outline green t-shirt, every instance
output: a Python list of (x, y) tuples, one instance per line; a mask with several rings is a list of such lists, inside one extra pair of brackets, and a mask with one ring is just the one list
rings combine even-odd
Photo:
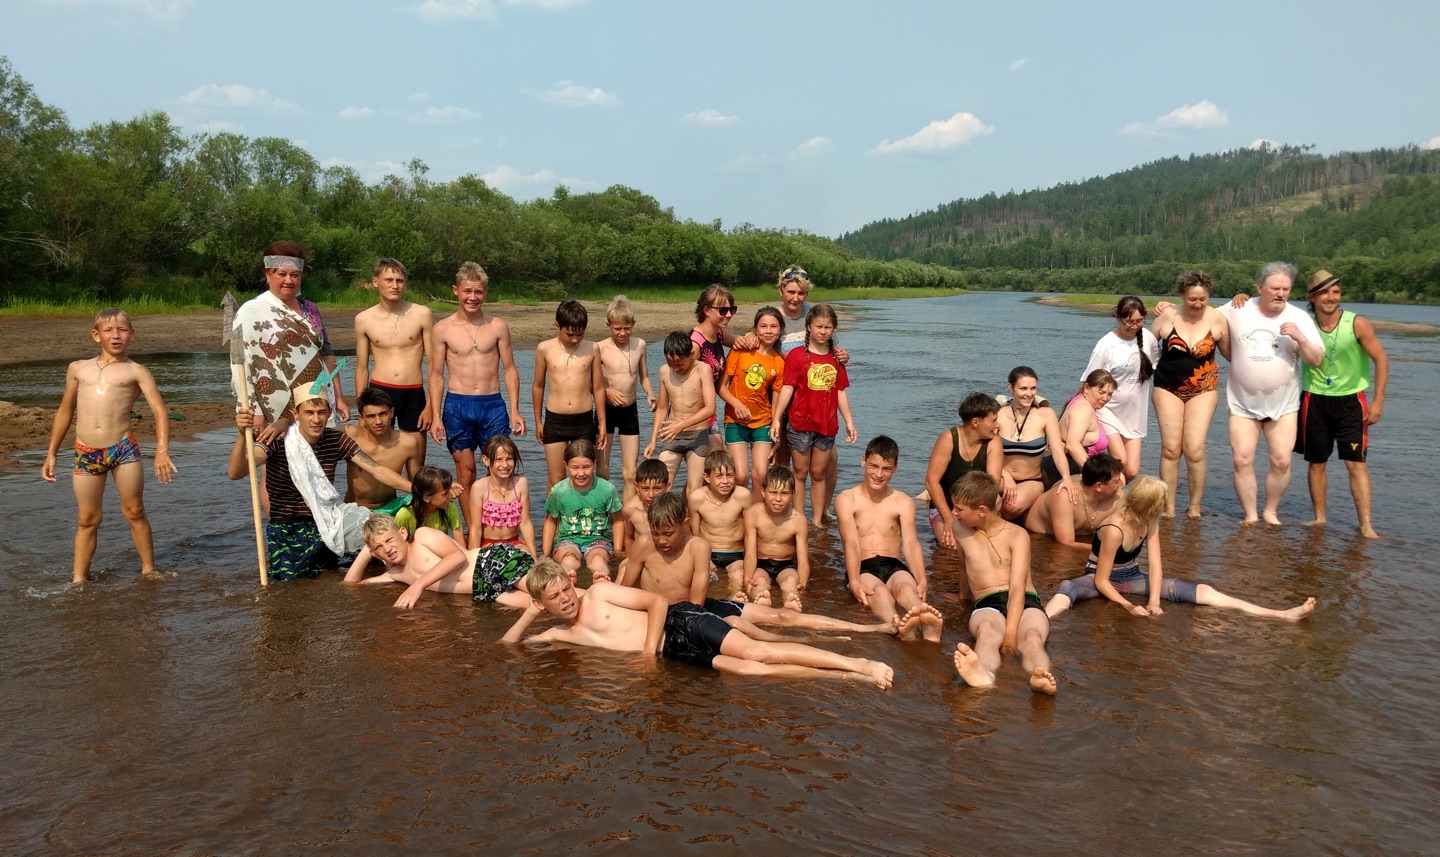
[[(420, 525), (440, 530), (448, 536), (461, 529), (461, 514), (457, 503), (453, 501), (442, 510), (432, 512), (428, 514)], [(396, 526), (406, 529), (412, 536), (416, 528), (416, 521), (412, 507), (408, 504), (395, 513)]]
[(583, 552), (597, 540), (613, 541), (612, 515), (621, 509), (622, 504), (613, 485), (607, 480), (596, 479), (589, 490), (582, 493), (574, 489), (568, 478), (554, 485), (546, 501), (545, 515), (557, 519), (558, 525), (556, 543), (573, 542)]

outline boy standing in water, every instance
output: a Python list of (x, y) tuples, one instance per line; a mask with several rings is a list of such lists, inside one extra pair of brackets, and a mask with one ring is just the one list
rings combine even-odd
[(919, 635), (929, 642), (940, 643), (943, 626), (942, 615), (925, 601), (928, 590), (924, 562), (915, 527), (915, 500), (889, 486), (898, 462), (898, 444), (883, 434), (868, 442), (863, 459), (864, 480), (858, 485), (839, 494), (835, 504), (845, 557), (847, 586), (853, 597), (884, 622), (897, 622), (900, 639), (913, 640)]
[[(607, 326), (612, 336), (596, 343), (595, 348), (600, 363), (605, 396), (606, 427), (608, 431), (618, 433), (622, 459), (623, 499), (628, 502), (635, 494), (635, 476), (639, 446), (638, 388), (643, 387), (649, 405), (653, 407), (655, 396), (648, 373), (645, 352), (646, 343), (642, 338), (633, 336), (635, 318), (629, 300), (623, 295), (617, 295), (607, 307)], [(610, 479), (610, 452), (607, 448), (598, 464), (600, 479)]]
[(1019, 651), (1033, 691), (1049, 694), (1056, 693), (1056, 683), (1045, 647), (1049, 629), (1048, 619), (1031, 578), (1029, 534), (1022, 528), (1003, 519), (998, 513), (1000, 494), (997, 482), (987, 472), (971, 471), (954, 484), (950, 498), (959, 530), (959, 546), (964, 554), (968, 584), (975, 600), (968, 628), (976, 639), (976, 649), (959, 642), (954, 655), (954, 664), (961, 678), (971, 687), (992, 687), (1004, 652)]
[(665, 366), (659, 370), (660, 388), (651, 439), (644, 451), (645, 458), (652, 457), (659, 441), (659, 458), (666, 465), (672, 486), (682, 461), (687, 464), (686, 491), (692, 491), (701, 484), (700, 474), (704, 457), (709, 451), (708, 422), (714, 413), (714, 385), (708, 368), (700, 366), (690, 336), (677, 330), (668, 335), (664, 343)]
[(41, 476), (54, 483), (58, 450), (75, 418), (76, 438), (72, 480), (78, 517), (73, 556), (72, 585), (85, 584), (96, 547), (103, 508), (103, 492), (107, 474), (113, 471), (123, 510), (145, 575), (155, 575), (152, 531), (143, 506), (143, 473), (139, 443), (130, 427), (134, 402), (143, 394), (156, 424), (155, 478), (168, 484), (177, 469), (168, 455), (169, 413), (149, 370), (128, 358), (127, 352), (134, 333), (128, 314), (117, 308), (108, 308), (98, 313), (90, 336), (101, 347), (99, 357), (73, 361), (67, 369), (65, 388), (55, 417)]
[(689, 493), (688, 504), (691, 533), (707, 540), (711, 549), (708, 563), (726, 575), (728, 593), (743, 593), (745, 532), (744, 515), (752, 503), (751, 491), (736, 485), (737, 474), (734, 460), (726, 449), (707, 453), (704, 460), (704, 485)]
[[(426, 398), (422, 361), (435, 362), (432, 314), (430, 308), (405, 300), (407, 273), (403, 264), (394, 258), (381, 258), (375, 263), (372, 284), (379, 294), (378, 304), (357, 314), (354, 321), (356, 341), (355, 391), (358, 396), (371, 386), (384, 390), (389, 395), (400, 430), (419, 442), (420, 466), (424, 465), (425, 447), (423, 433), (430, 429), (433, 415)], [(369, 366), (372, 351), (375, 365), (372, 373)]]
[(532, 395), (537, 440), (544, 446), (547, 468), (547, 489), (565, 478), (565, 451), (570, 441), (585, 440), (604, 451), (608, 441), (606, 416), (603, 408), (604, 396), (601, 367), (594, 344), (584, 339), (588, 323), (588, 312), (578, 300), (566, 300), (557, 306), (555, 318), (556, 337), (538, 344), (536, 348)]

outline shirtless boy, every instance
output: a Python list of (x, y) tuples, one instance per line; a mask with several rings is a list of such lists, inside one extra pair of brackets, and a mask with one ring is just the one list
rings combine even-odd
[(597, 404), (604, 401), (601, 365), (597, 358), (595, 345), (584, 340), (589, 314), (579, 301), (567, 300), (557, 306), (555, 318), (556, 337), (537, 344), (532, 395), (537, 440), (544, 446), (547, 469), (547, 489), (565, 477), (564, 448), (573, 440), (587, 440), (604, 452), (608, 441), (606, 416), (603, 409), (596, 413)]
[(441, 531), (428, 527), (418, 527), (413, 535), (398, 526), (392, 516), (375, 513), (362, 526), (362, 535), (372, 555), (384, 562), (387, 570), (379, 575), (363, 579), (363, 566), (353, 566), (344, 578), (345, 583), (375, 584), (396, 583), (408, 586), (395, 603), (396, 607), (407, 609), (415, 607), (425, 590), (469, 595), (477, 602), (495, 602), (511, 607), (524, 608), (530, 601), (519, 589), (530, 566), (527, 555), (522, 555), (505, 568), (491, 568), (480, 574), (476, 573), (476, 559), (480, 549), (464, 550)]
[[(657, 655), (734, 674), (788, 678), (837, 678), (870, 681), (883, 690), (893, 684), (893, 670), (882, 662), (851, 658), (799, 643), (772, 643), (755, 640), (717, 616), (689, 602), (668, 607), (662, 595), (601, 580), (584, 592), (577, 592), (567, 573), (550, 559), (540, 559), (527, 577), (526, 588), (532, 599), (524, 613), (502, 638), (502, 642), (554, 642), (640, 653), (648, 659)], [(530, 625), (543, 613), (562, 620), (563, 625), (526, 637)]]
[(699, 366), (689, 334), (677, 331), (668, 335), (664, 343), (665, 366), (659, 370), (660, 387), (651, 440), (644, 450), (644, 457), (651, 458), (659, 441), (659, 459), (665, 463), (673, 486), (682, 459), (687, 463), (686, 488), (691, 492), (702, 483), (700, 477), (704, 455), (709, 452), (708, 424), (715, 411), (714, 383), (709, 368)]
[(974, 649), (959, 642), (954, 655), (954, 664), (963, 681), (973, 687), (993, 687), (1003, 654), (1019, 650), (1032, 690), (1053, 695), (1057, 689), (1045, 645), (1049, 630), (1048, 620), (1031, 577), (1029, 535), (1025, 530), (999, 516), (1000, 493), (998, 484), (987, 472), (970, 472), (955, 483), (950, 498), (958, 526), (960, 550), (964, 553), (969, 587), (975, 599), (968, 627), (976, 640)]
[(913, 640), (918, 636), (939, 644), (943, 627), (942, 615), (925, 601), (928, 590), (924, 562), (915, 527), (916, 505), (911, 497), (890, 487), (898, 461), (898, 444), (883, 434), (868, 442), (863, 459), (864, 480), (858, 485), (839, 494), (835, 506), (845, 555), (847, 586), (853, 597), (884, 622), (896, 622), (900, 639)]
[(807, 587), (809, 574), (808, 539), (808, 522), (804, 514), (794, 508), (792, 501), (795, 489), (795, 477), (789, 469), (773, 465), (767, 472), (762, 491), (762, 502), (753, 504), (744, 514), (745, 538), (744, 570), (748, 601), (770, 606), (772, 584), (780, 585), (783, 607), (799, 612), (801, 608), (799, 592)]
[(1061, 493), (1062, 483), (1058, 483), (1041, 496), (1030, 509), (1024, 522), (1027, 531), (1040, 535), (1052, 535), (1055, 541), (1063, 546), (1090, 550), (1089, 539), (1099, 525), (1103, 523), (1123, 505), (1125, 481), (1122, 462), (1107, 455), (1090, 456), (1083, 466), (1081, 476), (1070, 476), (1071, 490), (1079, 496), (1079, 502), (1073, 502)]
[(710, 548), (704, 537), (693, 536), (683, 499), (676, 494), (664, 493), (655, 499), (648, 512), (650, 535), (643, 537), (632, 549), (631, 557), (635, 573), (620, 582), (660, 594), (671, 605), (687, 601), (727, 620), (750, 636), (775, 642), (785, 638), (772, 637), (753, 625), (764, 624), (817, 631), (843, 631), (865, 633), (894, 633), (895, 623), (860, 624), (737, 600), (721, 600), (706, 597), (710, 574)]
[[(649, 536), (648, 511), (656, 499), (670, 490), (668, 471), (658, 459), (648, 458), (640, 462), (636, 470), (636, 495), (623, 503), (621, 511), (622, 522), (620, 526), (624, 544), (633, 546), (640, 538)], [(628, 570), (630, 561), (627, 555), (618, 566), (616, 581), (632, 585)]]
[[(371, 459), (412, 480), (423, 464), (425, 435), (395, 430), (395, 412), (389, 392), (377, 383), (361, 391), (357, 399), (359, 425), (346, 425), (343, 430)], [(375, 478), (353, 462), (347, 462), (347, 485), (345, 500), (392, 516), (408, 500), (408, 496), (398, 494), (393, 487)]]
[[(432, 412), (441, 418), (432, 422), (431, 437), (438, 443), (445, 443), (455, 462), (455, 477), (462, 490), (461, 509), (469, 510), (468, 491), (476, 476), (475, 450), (483, 449), (491, 437), (503, 434), (524, 435), (526, 426), (519, 409), (519, 374), (514, 362), (509, 328), (505, 321), (485, 312), (484, 305), (488, 295), (488, 276), (481, 266), (468, 260), (459, 267), (452, 289), (459, 303), (458, 311), (434, 324), (434, 359), (429, 360), (429, 384)], [(501, 370), (509, 400), (509, 408), (500, 394)]]
[(141, 574), (155, 575), (152, 531), (143, 504), (143, 471), (140, 448), (131, 426), (133, 404), (143, 395), (155, 421), (156, 443), (154, 469), (157, 480), (167, 484), (177, 469), (168, 454), (169, 414), (151, 373), (126, 355), (135, 332), (127, 314), (117, 308), (108, 308), (98, 313), (90, 335), (100, 347), (100, 356), (73, 361), (67, 369), (65, 387), (54, 421), (41, 476), (53, 484), (59, 448), (75, 419), (76, 436), (72, 480), (78, 518), (73, 550), (72, 585), (85, 584), (96, 547), (103, 510), (103, 494), (107, 474), (113, 472), (121, 503), (141, 565)]
[(734, 460), (727, 450), (715, 450), (704, 457), (704, 485), (689, 493), (688, 504), (691, 533), (707, 540), (710, 546), (710, 562), (716, 570), (726, 575), (727, 591), (732, 598), (742, 598), (744, 590), (744, 555), (745, 539), (744, 512), (752, 505), (752, 495), (748, 489), (736, 486), (736, 469)]
[[(639, 449), (639, 419), (637, 387), (643, 387), (647, 398), (647, 406), (654, 410), (655, 396), (647, 369), (644, 339), (632, 335), (635, 323), (634, 314), (627, 296), (619, 295), (612, 299), (607, 308), (607, 327), (612, 336), (596, 343), (595, 347), (600, 364), (605, 394), (606, 425), (609, 432), (618, 432), (622, 459), (623, 499), (629, 501), (635, 493), (635, 474)], [(599, 463), (599, 475), (603, 480), (610, 477), (610, 451), (607, 450)]]
[[(381, 258), (375, 263), (372, 284), (379, 294), (379, 303), (355, 316), (356, 355), (355, 388), (358, 395), (373, 386), (388, 393), (401, 432), (418, 436), (420, 455), (419, 465), (423, 467), (425, 451), (423, 433), (429, 430), (434, 416), (426, 399), (422, 362), (435, 363), (432, 311), (427, 307), (405, 300), (407, 273), (403, 264), (394, 258)], [(373, 353), (374, 371), (368, 366)]]

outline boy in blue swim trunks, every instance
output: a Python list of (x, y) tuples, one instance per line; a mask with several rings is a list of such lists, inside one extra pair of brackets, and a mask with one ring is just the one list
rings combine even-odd
[(155, 574), (152, 530), (143, 505), (143, 470), (139, 445), (131, 428), (132, 406), (143, 395), (155, 421), (156, 443), (154, 470), (159, 482), (168, 483), (177, 469), (168, 455), (169, 425), (168, 411), (150, 372), (126, 356), (135, 332), (127, 314), (117, 308), (108, 308), (98, 313), (90, 336), (100, 347), (100, 356), (75, 361), (67, 368), (65, 387), (55, 418), (42, 471), (44, 480), (54, 483), (58, 451), (75, 417), (76, 437), (72, 481), (78, 516), (73, 552), (72, 585), (85, 584), (97, 543), (103, 508), (103, 493), (107, 477), (112, 472), (144, 576)]
[[(507, 643), (559, 642), (642, 654), (645, 658), (662, 657), (733, 674), (787, 678), (833, 678), (870, 681), (883, 690), (893, 684), (893, 669), (881, 662), (848, 657), (800, 643), (780, 643), (757, 640), (694, 603), (682, 602), (671, 606), (658, 594), (601, 580), (585, 591), (578, 591), (566, 571), (550, 559), (541, 558), (526, 578), (526, 588), (532, 602), (500, 641)], [(527, 637), (528, 628), (543, 614), (562, 620), (561, 625)]]
[(959, 642), (953, 657), (958, 674), (971, 687), (992, 687), (1004, 653), (1019, 651), (1032, 691), (1048, 694), (1056, 693), (1056, 682), (1045, 647), (1050, 625), (1031, 577), (1029, 532), (998, 515), (1001, 498), (998, 483), (987, 472), (971, 471), (953, 485), (950, 498), (958, 526), (959, 546), (964, 555), (966, 576), (975, 600), (968, 628), (975, 637), (975, 649)]
[(761, 502), (752, 504), (744, 516), (745, 538), (744, 576), (748, 599), (752, 602), (768, 606), (771, 602), (771, 586), (776, 583), (780, 586), (783, 606), (797, 612), (801, 610), (800, 592), (807, 587), (809, 575), (808, 538), (808, 522), (804, 515), (795, 509), (792, 502), (796, 483), (793, 473), (788, 468), (773, 466), (766, 472)]

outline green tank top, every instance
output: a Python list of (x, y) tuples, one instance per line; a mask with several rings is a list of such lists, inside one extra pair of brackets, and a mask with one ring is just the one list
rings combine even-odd
[(1352, 395), (1368, 389), (1371, 379), (1371, 360), (1364, 348), (1358, 341), (1354, 332), (1355, 313), (1342, 310), (1339, 322), (1333, 331), (1326, 332), (1317, 325), (1325, 351), (1321, 364), (1317, 368), (1303, 363), (1303, 389), (1313, 394), (1332, 396)]

